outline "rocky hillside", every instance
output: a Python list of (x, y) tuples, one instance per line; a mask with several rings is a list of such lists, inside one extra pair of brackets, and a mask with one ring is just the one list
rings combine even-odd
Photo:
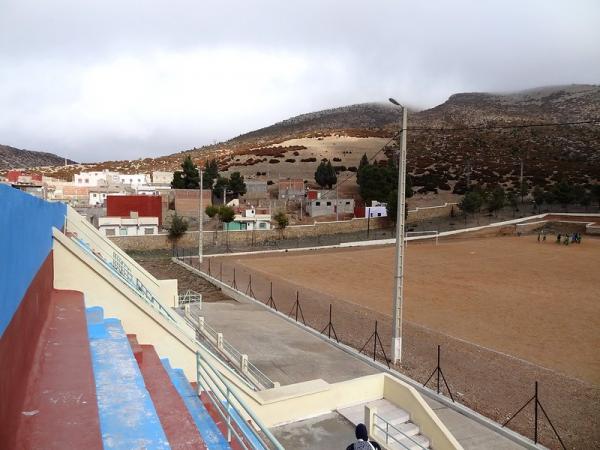
[[(4, 171), (10, 169), (32, 168), (42, 166), (57, 166), (64, 165), (66, 159), (51, 153), (24, 150), (4, 145), (0, 145), (0, 170)], [(74, 161), (68, 160), (68, 163), (74, 163)]]
[[(483, 93), (465, 93), (452, 95), (446, 102), (431, 109), (409, 112), (408, 163), (416, 185), (422, 193), (462, 193), (468, 175), (473, 182), (502, 184), (507, 187), (514, 186), (518, 176), (520, 159), (524, 159), (525, 177), (530, 186), (550, 184), (562, 179), (575, 183), (588, 183), (600, 179), (600, 123), (574, 126), (495, 129), (489, 127), (498, 126), (581, 121), (600, 118), (600, 85), (571, 85), (535, 89), (514, 93), (497, 94)], [(321, 158), (331, 158), (342, 175), (351, 176), (362, 154), (374, 155), (399, 128), (400, 110), (383, 102), (347, 106), (301, 115), (237, 137), (223, 143), (188, 150), (162, 157), (130, 161), (110, 161), (86, 166), (87, 170), (107, 168), (127, 172), (177, 169), (185, 155), (189, 154), (197, 161), (209, 158), (218, 158), (222, 170), (240, 170), (244, 175), (261, 179), (274, 180), (280, 176), (299, 176), (309, 180)], [(69, 178), (73, 172), (83, 170), (79, 165), (68, 168), (49, 169), (55, 175)], [(483, 127), (487, 129), (452, 130), (452, 128)]]

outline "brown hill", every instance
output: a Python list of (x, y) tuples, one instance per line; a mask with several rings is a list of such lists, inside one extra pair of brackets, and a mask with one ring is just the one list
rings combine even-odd
[[(0, 145), (0, 170), (32, 168), (42, 166), (55, 166), (64, 165), (66, 159), (60, 156), (50, 153), (26, 150), (19, 149), (5, 145)], [(67, 160), (68, 163), (73, 163), (75, 161)]]
[[(510, 187), (518, 179), (519, 153), (523, 154), (525, 161), (525, 177), (530, 185), (542, 185), (566, 179), (574, 183), (585, 183), (600, 179), (600, 123), (572, 126), (503, 129), (451, 130), (447, 128), (481, 127), (581, 121), (600, 118), (600, 85), (572, 85), (537, 89), (507, 94), (467, 93), (453, 95), (446, 102), (433, 108), (409, 114), (408, 164), (416, 185), (423, 192), (461, 192), (469, 167), (472, 181), (484, 183), (500, 183)], [(330, 158), (341, 172), (349, 176), (363, 153), (373, 156), (399, 128), (400, 111), (389, 104), (368, 103), (342, 107), (301, 115), (234, 138), (224, 143), (192, 149), (162, 157), (130, 161), (111, 161), (85, 166), (89, 170), (106, 168), (127, 171), (176, 170), (187, 153), (197, 161), (216, 157), (224, 171), (238, 170), (246, 176), (274, 180), (278, 177), (297, 176), (310, 180), (321, 158)], [(72, 172), (82, 170), (79, 165), (68, 168), (48, 169), (56, 175), (69, 177)]]

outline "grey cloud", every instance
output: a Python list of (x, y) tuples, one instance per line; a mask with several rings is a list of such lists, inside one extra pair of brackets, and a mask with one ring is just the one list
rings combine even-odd
[(598, 83), (600, 79), (600, 4), (596, 1), (551, 2), (540, 0), (475, 1), (459, 0), (451, 2), (343, 1), (159, 1), (3, 0), (0, 4), (0, 143), (57, 152), (82, 161), (164, 154), (226, 138), (300, 113), (352, 103), (384, 99), (392, 95), (419, 107), (431, 107), (458, 91), (510, 91), (551, 84)]

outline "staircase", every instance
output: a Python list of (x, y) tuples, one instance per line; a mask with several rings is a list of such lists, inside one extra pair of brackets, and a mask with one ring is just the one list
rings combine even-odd
[(360, 423), (365, 423), (365, 405), (375, 410), (373, 421), (374, 434), (369, 437), (381, 444), (385, 444), (386, 448), (392, 450), (420, 450), (429, 448), (430, 442), (428, 438), (420, 433), (420, 429), (417, 425), (410, 421), (410, 416), (408, 412), (398, 407), (389, 401), (384, 399), (377, 400), (341, 409), (337, 411), (355, 426)]

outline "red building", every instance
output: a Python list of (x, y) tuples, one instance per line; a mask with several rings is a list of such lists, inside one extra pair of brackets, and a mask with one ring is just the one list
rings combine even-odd
[(107, 217), (131, 217), (131, 212), (137, 212), (138, 217), (158, 217), (159, 223), (159, 228), (162, 224), (162, 215), (161, 196), (136, 195), (118, 196), (109, 195), (106, 202), (107, 206)]
[(42, 175), (38, 173), (24, 171), (18, 170), (9, 170), (6, 176), (7, 180), (11, 183), (28, 183), (37, 182), (42, 183)]

